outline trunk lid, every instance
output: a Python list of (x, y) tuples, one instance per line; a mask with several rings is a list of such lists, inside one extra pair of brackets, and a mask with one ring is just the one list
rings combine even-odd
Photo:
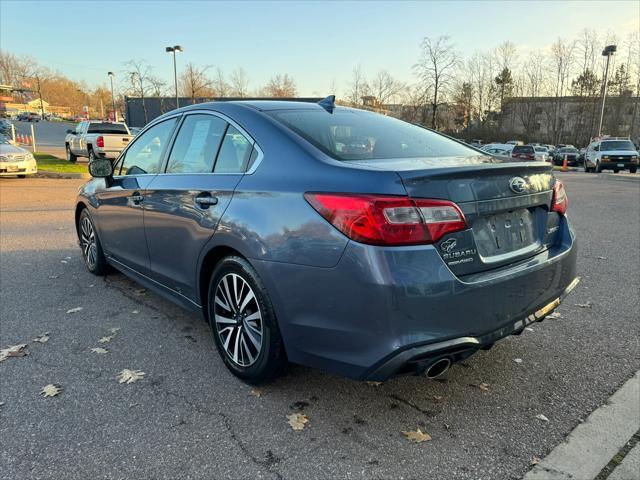
[(528, 258), (544, 251), (555, 242), (558, 229), (559, 215), (550, 211), (555, 180), (552, 173), (552, 166), (545, 162), (503, 162), (485, 157), (473, 157), (463, 162), (458, 159), (427, 159), (387, 160), (368, 163), (369, 167), (393, 170), (399, 175), (409, 197), (449, 200), (455, 202), (464, 213), (469, 229), (448, 234), (435, 245), (440, 255), (454, 274), (461, 276), (489, 270)]

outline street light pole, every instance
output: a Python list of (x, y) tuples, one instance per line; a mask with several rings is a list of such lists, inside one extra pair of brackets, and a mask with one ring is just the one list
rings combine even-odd
[(176, 54), (176, 52), (183, 52), (183, 48), (179, 45), (176, 45), (172, 47), (166, 47), (165, 50), (168, 53), (173, 53), (174, 78), (175, 93), (176, 103), (176, 108), (179, 108), (179, 101), (178, 92), (177, 77)]
[(108, 75), (110, 79), (111, 89), (112, 109), (114, 116), (114, 121), (117, 121), (117, 117), (115, 105), (114, 90), (113, 83), (113, 79), (114, 75), (113, 72), (109, 71)]
[(602, 52), (602, 56), (606, 56), (606, 64), (603, 84), (602, 99), (601, 109), (600, 116), (598, 132), (598, 137), (600, 137), (602, 133), (602, 129), (604, 112), (607, 92), (608, 74), (610, 60), (611, 56), (615, 53), (617, 49), (617, 45), (607, 45)]

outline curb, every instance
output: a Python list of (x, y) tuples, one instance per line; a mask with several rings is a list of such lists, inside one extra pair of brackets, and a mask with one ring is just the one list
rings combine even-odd
[(43, 178), (66, 179), (89, 179), (92, 177), (87, 173), (60, 172), (55, 172), (42, 170), (38, 170), (38, 172), (33, 176), (37, 178)]
[(552, 450), (550, 454), (524, 476), (522, 480), (581, 480), (594, 479), (619, 451), (640, 428), (640, 416), (638, 416), (638, 398), (640, 394), (640, 371), (633, 376), (600, 407), (590, 414), (584, 423), (578, 425), (569, 435), (565, 441)]

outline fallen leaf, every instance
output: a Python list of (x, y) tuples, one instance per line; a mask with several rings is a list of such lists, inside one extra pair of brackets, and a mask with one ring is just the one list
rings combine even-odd
[(404, 431), (402, 432), (410, 442), (411, 441), (416, 443), (420, 443), (432, 440), (432, 438), (428, 433), (422, 432), (419, 428), (415, 431)]
[(366, 383), (367, 385), (376, 387), (382, 385), (383, 382), (375, 381), (367, 381)]
[(40, 335), (33, 339), (34, 342), (45, 343), (49, 340), (49, 332), (47, 332), (45, 333)]
[(67, 260), (71, 260), (72, 257), (68, 256), (64, 258)]
[(117, 379), (119, 383), (126, 383), (128, 384), (136, 382), (138, 380), (143, 378), (146, 373), (138, 370), (125, 369), (118, 374)]
[(108, 350), (104, 348), (100, 347), (96, 347), (90, 349), (93, 353), (102, 354), (108, 353)]
[(19, 345), (10, 346), (4, 349), (0, 349), (0, 362), (5, 360), (6, 358), (13, 357), (21, 357), (25, 356), (29, 353), (26, 349), (27, 344), (17, 344)]
[(533, 332), (534, 330), (533, 328), (527, 327), (524, 329), (527, 331)]
[(88, 284), (88, 288), (93, 288), (94, 286), (94, 284), (90, 284), (89, 286)]
[(440, 395), (434, 395), (433, 397), (435, 401), (442, 401), (444, 397)]
[(300, 431), (304, 429), (306, 424), (309, 420), (305, 414), (299, 413), (295, 413), (287, 416), (288, 422), (291, 427), (294, 431)]
[(5, 402), (0, 402), (0, 407), (3, 407), (5, 404)]
[(134, 310), (133, 309), (132, 314), (137, 314), (140, 312), (138, 310)]
[(542, 414), (538, 414), (537, 416), (536, 414), (536, 418), (542, 421), (549, 422), (549, 420), (546, 416)]
[(114, 334), (118, 332), (121, 328), (119, 327), (112, 327), (114, 328), (110, 328), (109, 331)]
[(133, 291), (138, 295), (144, 295), (146, 293), (146, 289), (144, 288), (140, 288)]
[(56, 279), (60, 277), (60, 275), (58, 274), (54, 274), (56, 275), (51, 275), (47, 278), (52, 279)]
[(530, 463), (531, 466), (539, 464), (541, 460), (540, 458), (534, 456), (531, 460)]
[(76, 313), (82, 311), (83, 307), (77, 307), (67, 310), (66, 313), (69, 314)]
[(594, 258), (602, 260), (607, 260), (607, 257), (601, 256), (597, 256)]
[(577, 307), (582, 308), (587, 308), (591, 309), (593, 304), (591, 302), (587, 301), (588, 302), (581, 304), (583, 303), (573, 304)]
[(479, 385), (479, 389), (483, 391), (489, 391), (489, 384), (485, 383), (480, 383)]
[(66, 264), (69, 263), (65, 260), (64, 260), (59, 261), (63, 264)]
[(555, 319), (561, 318), (563, 316), (558, 312), (552, 312), (546, 316), (546, 318)]
[(261, 397), (263, 393), (261, 390), (257, 389), (252, 389), (249, 393), (249, 395), (259, 398)]
[(520, 364), (524, 361), (520, 358), (516, 358), (515, 360), (514, 358), (514, 362)]
[(114, 337), (114, 335), (110, 335), (112, 336), (105, 336), (99, 339), (98, 342), (99, 343), (109, 343)]
[(43, 397), (52, 397), (56, 396), (60, 393), (62, 392), (62, 388), (58, 385), (54, 384), (49, 384), (44, 387), (40, 393)]

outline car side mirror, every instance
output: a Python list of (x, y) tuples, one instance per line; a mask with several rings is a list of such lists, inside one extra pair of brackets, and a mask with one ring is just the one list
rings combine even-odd
[(66, 132), (68, 134), (75, 134), (75, 131), (71, 129), (67, 129)]
[(110, 159), (106, 158), (98, 158), (89, 163), (88, 167), (90, 175), (95, 178), (109, 178), (113, 176), (113, 166)]

